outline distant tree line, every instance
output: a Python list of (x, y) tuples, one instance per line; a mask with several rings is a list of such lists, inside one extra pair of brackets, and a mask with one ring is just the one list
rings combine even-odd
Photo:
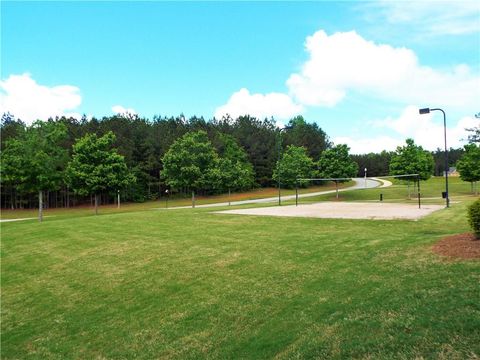
[[(341, 144), (333, 145), (324, 131), (316, 123), (309, 123), (301, 116), (291, 119), (282, 132), (272, 118), (262, 120), (249, 116), (206, 120), (202, 117), (155, 117), (151, 120), (134, 115), (116, 115), (99, 119), (79, 119), (62, 117), (45, 121), (38, 121), (29, 127), (9, 114), (3, 114), (1, 122), (1, 204), (2, 208), (51, 207), (66, 207), (90, 202), (96, 208), (99, 203), (111, 203), (119, 197), (127, 201), (144, 201), (158, 198), (167, 190), (185, 195), (222, 193), (260, 187), (275, 186), (279, 180), (284, 187), (293, 187), (299, 178), (346, 178), (364, 175), (366, 167), (368, 176), (414, 173), (421, 174), (421, 179), (444, 174), (444, 151), (429, 152), (414, 144), (413, 140), (407, 138), (406, 145), (394, 151), (350, 156), (348, 146)], [(449, 149), (449, 167), (458, 163), (462, 178), (473, 183), (480, 180), (479, 163), (478, 128), (472, 128), (469, 137), (470, 144), (461, 149)]]
[[(218, 158), (218, 170), (236, 167), (238, 172), (241, 163), (248, 164), (242, 169), (251, 175), (251, 179), (241, 184), (237, 175), (228, 174), (235, 179), (221, 178), (225, 186), (213, 186), (203, 187), (193, 186), (201, 193), (213, 193), (221, 191), (270, 186), (274, 186), (273, 174), (279, 153), (278, 148), (284, 149), (289, 145), (305, 147), (308, 155), (317, 160), (322, 152), (331, 146), (327, 135), (316, 123), (308, 123), (300, 115), (289, 122), (290, 129), (281, 135), (274, 119), (259, 119), (249, 116), (243, 116), (236, 119), (228, 118), (206, 120), (202, 117), (155, 117), (151, 120), (134, 115), (123, 116), (117, 115), (97, 119), (84, 117), (80, 119), (61, 117), (27, 126), (20, 120), (9, 114), (3, 114), (1, 122), (2, 175), (1, 189), (2, 208), (36, 207), (38, 203), (39, 189), (33, 185), (38, 179), (29, 179), (22, 173), (11, 172), (16, 169), (23, 173), (31, 165), (15, 161), (29, 157), (22, 149), (29, 148), (33, 155), (36, 151), (35, 145), (25, 146), (28, 142), (35, 144), (36, 140), (26, 141), (30, 133), (42, 137), (39, 132), (49, 129), (61, 134), (50, 145), (62, 154), (56, 158), (55, 172), (59, 176), (47, 186), (43, 186), (44, 207), (65, 207), (90, 202), (108, 203), (114, 201), (117, 189), (105, 189), (96, 191), (96, 195), (83, 191), (75, 193), (67, 179), (67, 167), (72, 158), (75, 143), (89, 134), (96, 134), (99, 138), (111, 132), (114, 136), (111, 145), (123, 158), (130, 174), (135, 180), (123, 185), (120, 190), (122, 198), (128, 201), (143, 201), (157, 198), (169, 188), (177, 184), (169, 183), (164, 173), (164, 158), (173, 143), (187, 134), (203, 131)], [(46, 147), (44, 152), (53, 154), (52, 150)], [(10, 156), (9, 161), (5, 161), (6, 155)], [(179, 187), (185, 191), (187, 187)]]

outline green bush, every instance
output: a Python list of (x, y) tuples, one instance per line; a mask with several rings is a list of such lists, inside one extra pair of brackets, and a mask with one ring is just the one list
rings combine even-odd
[(477, 239), (480, 239), (480, 199), (479, 199), (469, 206), (468, 211), (468, 215), (469, 223), (472, 228), (475, 235)]

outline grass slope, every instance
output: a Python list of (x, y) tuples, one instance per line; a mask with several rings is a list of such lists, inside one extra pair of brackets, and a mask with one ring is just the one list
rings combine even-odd
[(208, 213), (208, 209), (136, 212), (74, 218), (48, 218), (41, 225), (36, 220), (2, 224), (1, 263), (2, 292), (1, 359), (130, 358), (234, 359), (241, 358), (361, 358), (380, 359), (443, 358), (454, 359), (477, 358), (480, 354), (480, 261), (447, 261), (430, 252), (430, 246), (443, 236), (467, 231), (466, 201), (416, 222), (252, 217)]

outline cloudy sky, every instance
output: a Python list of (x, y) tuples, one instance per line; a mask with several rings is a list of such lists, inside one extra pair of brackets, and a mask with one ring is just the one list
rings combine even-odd
[(9, 111), (26, 122), (57, 115), (98, 116), (128, 112), (151, 118), (155, 115), (195, 115), (207, 118), (248, 114), (260, 117), (274, 117), (280, 126), (296, 115), (302, 114), (307, 121), (319, 123), (335, 143), (347, 143), (354, 153), (374, 152), (393, 149), (408, 137), (430, 150), (443, 146), (443, 119), (440, 112), (419, 116), (418, 107), (443, 108), (447, 114), (449, 146), (462, 147), (466, 127), (479, 126), (474, 114), (480, 112), (480, 1), (468, 1), (274, 2), (25, 2), (1, 1), (1, 51), (0, 112)]

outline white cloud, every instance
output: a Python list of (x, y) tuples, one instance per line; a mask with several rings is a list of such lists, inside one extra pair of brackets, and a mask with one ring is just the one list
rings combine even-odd
[(217, 108), (215, 112), (215, 117), (220, 118), (228, 114), (233, 118), (245, 115), (250, 115), (261, 119), (273, 117), (277, 119), (284, 120), (291, 118), (303, 112), (303, 108), (300, 104), (295, 104), (288, 95), (280, 93), (256, 94), (251, 94), (246, 88), (242, 88), (231, 96), (227, 103)]
[(111, 108), (112, 112), (119, 115), (126, 116), (136, 115), (138, 113), (132, 108), (126, 108), (120, 105), (116, 105)]
[[(415, 28), (417, 33), (428, 36), (437, 35), (456, 35), (476, 33), (480, 31), (479, 21), (480, 7), (480, 2), (476, 1), (446, 1), (442, 0), (438, 1), (401, 1), (381, 0), (376, 2), (368, 4), (364, 6), (368, 18), (376, 22), (383, 20), (390, 24), (403, 24), (408, 25), (410, 29)], [(378, 14), (377, 16), (371, 14)]]
[(404, 140), (397, 139), (389, 136), (381, 136), (369, 138), (357, 138), (346, 136), (348, 137), (337, 137), (333, 138), (334, 144), (347, 144), (350, 148), (350, 153), (354, 154), (379, 153), (384, 150), (391, 151), (395, 150), (397, 146), (404, 144)]
[(82, 99), (79, 93), (79, 88), (69, 85), (61, 85), (50, 87), (37, 84), (30, 74), (25, 73), (21, 75), (11, 75), (5, 80), (0, 81), (0, 113), (10, 112), (18, 119), (20, 119), (29, 124), (39, 119), (45, 120), (50, 117), (63, 116), (81, 118), (80, 114), (71, 111), (76, 109), (81, 103)]
[(467, 65), (460, 64), (447, 71), (440, 71), (420, 64), (416, 55), (412, 50), (405, 48), (396, 48), (389, 45), (375, 43), (364, 39), (354, 31), (336, 33), (328, 36), (325, 31), (321, 30), (307, 38), (305, 47), (311, 57), (303, 65), (300, 73), (293, 73), (287, 81), (290, 93), (299, 103), (312, 106), (335, 106), (351, 91), (370, 95), (377, 98), (406, 104), (410, 103), (439, 104), (472, 110), (477, 106), (480, 95), (480, 76), (472, 73)]

